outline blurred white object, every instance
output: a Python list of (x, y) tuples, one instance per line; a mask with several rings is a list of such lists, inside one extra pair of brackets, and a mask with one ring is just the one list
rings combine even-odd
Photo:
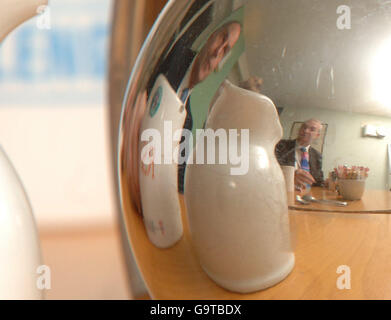
[[(31, 207), (23, 186), (16, 173), (11, 163), (0, 146), (0, 300), (9, 299), (42, 299), (42, 290), (38, 289), (37, 281), (39, 277), (37, 270), (41, 263), (41, 257), (40, 248), (37, 231)], [(0, 42), (4, 39), (7, 34), (23, 22), (37, 14), (41, 5), (46, 5), (48, 0), (0, 0)]]
[(364, 128), (364, 132), (363, 130), (364, 134), (362, 135), (366, 136), (371, 137), (376, 137), (377, 135), (377, 130), (375, 126), (373, 125), (365, 125)]
[[(290, 232), (286, 189), (282, 171), (274, 155), (275, 144), (282, 138), (282, 130), (275, 107), (270, 99), (260, 94), (237, 87), (225, 80), (206, 123), (206, 129), (237, 129), (242, 136), (242, 129), (249, 129), (249, 150), (242, 150), (243, 141), (238, 143), (237, 150), (241, 150), (242, 159), (248, 151), (249, 171), (242, 175), (232, 175), (233, 164), (189, 164), (185, 178), (185, 200), (192, 239), (203, 269), (214, 281), (223, 287), (232, 291), (246, 293), (267, 288), (284, 279), (292, 270), (295, 260), (290, 241)], [(202, 152), (198, 140), (194, 153)], [(235, 142), (229, 141), (230, 150)], [(217, 159), (219, 147), (215, 149)], [(205, 144), (204, 156), (207, 152)]]
[[(162, 139), (161, 148), (145, 141), (140, 144), (140, 152), (141, 158), (139, 171), (142, 209), (145, 224), (148, 236), (152, 243), (158, 247), (163, 248), (169, 247), (173, 245), (182, 237), (183, 231), (183, 227), (181, 217), (181, 211), (178, 194), (178, 166), (173, 159), (178, 159), (178, 149), (179, 141), (173, 141), (172, 136), (176, 132), (181, 132), (186, 115), (186, 112), (181, 101), (164, 76), (160, 75), (157, 79), (151, 94), (151, 98), (148, 102), (147, 107), (141, 126), (140, 134), (143, 141), (143, 136), (149, 138), (148, 130), (154, 130)], [(152, 158), (156, 156), (160, 160), (160, 164), (155, 164)], [(146, 165), (144, 160), (149, 160), (150, 164)], [(171, 126), (167, 131), (166, 125)]]
[(47, 5), (48, 0), (0, 0), (0, 43), (6, 35), (20, 24), (30, 18), (36, 15), (39, 11), (39, 7), (43, 5)]
[(31, 207), (27, 196), (15, 170), (0, 145), (0, 300), (9, 299), (42, 299), (42, 290), (38, 290), (37, 281), (40, 275), (36, 272), (41, 263), (41, 259), (40, 246), (36, 227)]
[(287, 193), (288, 201), (289, 204), (289, 200), (292, 201), (293, 201), (294, 197), (294, 181), (295, 167), (293, 166), (281, 166), (282, 171), (284, 175), (286, 189)]

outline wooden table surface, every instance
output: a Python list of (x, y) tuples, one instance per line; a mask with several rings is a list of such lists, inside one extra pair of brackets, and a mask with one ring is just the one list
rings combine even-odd
[(290, 209), (296, 210), (315, 211), (338, 212), (369, 213), (367, 212), (378, 213), (391, 213), (391, 192), (387, 190), (365, 190), (362, 199), (353, 201), (345, 200), (335, 192), (330, 191), (324, 188), (318, 187), (313, 187), (311, 190), (311, 194), (317, 199), (325, 199), (343, 201), (347, 202), (347, 206), (334, 206), (316, 203), (312, 203), (308, 205), (304, 205), (294, 201), (294, 195), (288, 195)]
[[(322, 212), (290, 210), (289, 214), (296, 261), (295, 267), (289, 276), (281, 282), (268, 289), (249, 294), (239, 294), (228, 291), (215, 284), (201, 269), (192, 247), (185, 213), (183, 214), (184, 222), (184, 235), (173, 247), (166, 249), (159, 249), (149, 241), (140, 215), (132, 212), (127, 203), (123, 203), (125, 210), (130, 210), (127, 218), (129, 235), (137, 262), (152, 298), (157, 299), (391, 299), (391, 215), (387, 214)], [(341, 289), (336, 285), (340, 276), (347, 276), (347, 270), (350, 270), (350, 289)], [(339, 266), (346, 266), (350, 269), (344, 269), (343, 273), (337, 273)]]

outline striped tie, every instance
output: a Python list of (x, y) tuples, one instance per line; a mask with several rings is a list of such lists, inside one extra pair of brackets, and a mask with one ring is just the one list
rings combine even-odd
[(308, 152), (305, 147), (301, 147), (300, 149), (302, 153), (301, 156), (301, 161), (300, 163), (301, 169), (305, 170), (309, 172), (310, 171), (309, 160), (309, 156)]

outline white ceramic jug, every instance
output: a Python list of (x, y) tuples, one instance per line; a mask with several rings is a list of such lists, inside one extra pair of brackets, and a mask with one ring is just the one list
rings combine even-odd
[[(6, 156), (4, 152), (0, 146), (0, 300), (9, 299), (41, 299), (43, 295), (37, 284), (39, 277), (37, 270), (42, 263), (38, 236), (31, 207), (23, 186), (16, 173), (11, 163)], [(0, 43), (6, 36), (6, 35), (21, 23), (37, 14), (39, 6), (47, 4), (47, 0), (0, 0)]]
[(0, 146), (0, 252), (0, 300), (9, 299), (42, 299), (42, 293), (37, 284), (40, 274), (36, 273), (41, 264), (42, 266), (39, 240), (31, 207), (29, 201), (22, 184), (17, 175), (12, 165), (2, 148)]
[[(163, 248), (169, 247), (173, 245), (182, 237), (183, 229), (179, 199), (178, 194), (178, 166), (175, 160), (178, 159), (178, 149), (179, 141), (174, 141), (174, 137), (175, 133), (181, 133), (186, 114), (183, 104), (165, 77), (161, 74), (157, 79), (152, 91), (151, 96), (147, 104), (147, 109), (142, 122), (140, 132), (141, 138), (150, 136), (148, 132), (155, 132), (158, 136), (156, 142), (160, 142), (160, 146), (153, 146), (149, 141), (142, 141), (140, 144), (140, 152), (141, 158), (139, 172), (140, 181), (141, 199), (144, 222), (148, 236), (152, 243), (158, 247)], [(150, 161), (156, 154), (159, 159), (160, 164)], [(145, 164), (145, 159), (152, 163)]]
[[(222, 85), (213, 105), (205, 127), (213, 130), (224, 129), (229, 137), (228, 129), (236, 129), (238, 134), (237, 155), (242, 151), (242, 162), (248, 159), (248, 172), (242, 163), (242, 172), (231, 170), (240, 167), (228, 159), (226, 164), (189, 164), (185, 175), (185, 200), (191, 235), (200, 263), (207, 274), (217, 283), (223, 287), (232, 291), (246, 293), (270, 287), (285, 278), (294, 267), (294, 254), (291, 248), (288, 209), (283, 173), (274, 155), (275, 144), (282, 138), (282, 130), (274, 104), (270, 99), (260, 94), (242, 89), (226, 81)], [(206, 142), (202, 151), (198, 140), (193, 157), (194, 163), (200, 151), (209, 152)], [(240, 138), (245, 135), (240, 129), (249, 129), (249, 144)], [(220, 145), (216, 142), (215, 155), (217, 160), (223, 156), (219, 149)], [(229, 140), (228, 155), (236, 141)]]

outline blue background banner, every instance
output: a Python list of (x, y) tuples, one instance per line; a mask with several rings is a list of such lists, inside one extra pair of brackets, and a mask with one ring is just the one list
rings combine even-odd
[(30, 20), (12, 32), (3, 42), (0, 47), (0, 105), (37, 104), (48, 104), (53, 107), (58, 103), (80, 104), (78, 103), (97, 105), (103, 101), (105, 93), (105, 82), (107, 67), (108, 43), (110, 32), (111, 0), (85, 0), (81, 1), (69, 0), (51, 0), (48, 7), (40, 8), (38, 16)]

